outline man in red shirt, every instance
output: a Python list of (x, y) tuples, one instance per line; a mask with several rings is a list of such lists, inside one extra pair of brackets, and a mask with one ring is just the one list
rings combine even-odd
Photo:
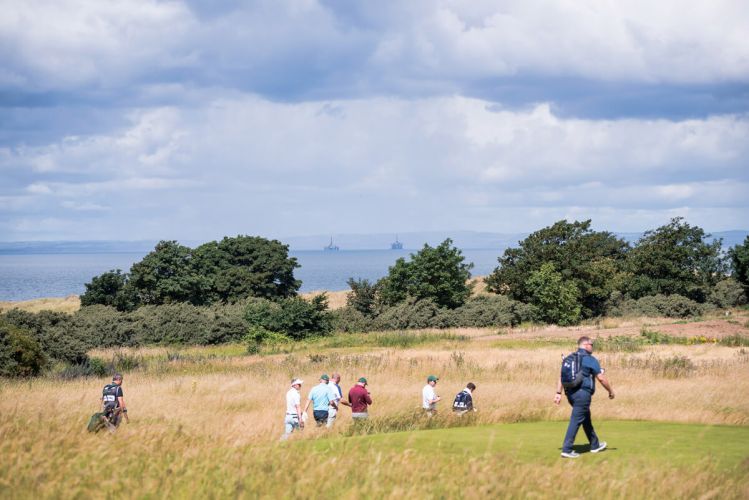
[(352, 410), (352, 418), (355, 420), (362, 420), (368, 418), (368, 406), (373, 404), (369, 392), (366, 388), (367, 382), (366, 378), (361, 377), (355, 386), (351, 388), (348, 395), (348, 399)]

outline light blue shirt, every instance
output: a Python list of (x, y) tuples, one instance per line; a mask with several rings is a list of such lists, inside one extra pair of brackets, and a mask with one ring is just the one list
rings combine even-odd
[(321, 383), (312, 388), (309, 394), (309, 400), (311, 400), (313, 404), (313, 410), (318, 411), (318, 410), (327, 411), (329, 407), (331, 394), (330, 385), (323, 383)]

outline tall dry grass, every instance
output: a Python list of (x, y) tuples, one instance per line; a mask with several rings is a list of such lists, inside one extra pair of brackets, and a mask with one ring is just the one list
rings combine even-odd
[[(481, 495), (522, 497), (579, 494), (578, 476), (567, 462), (520, 463), (510, 455), (472, 457), (448, 455), (428, 456), (406, 450), (376, 450), (359, 437), (349, 437), (343, 453), (326, 453), (318, 447), (298, 448), (301, 443), (350, 435), (350, 412), (344, 409), (333, 431), (310, 427), (287, 444), (279, 444), (285, 409), (284, 397), (291, 376), (304, 378), (303, 398), (322, 373), (342, 372), (344, 391), (360, 376), (367, 376), (373, 399), (371, 432), (459, 425), (568, 419), (569, 407), (552, 404), (561, 355), (575, 347), (554, 336), (547, 342), (513, 340), (512, 348), (496, 348), (492, 342), (454, 331), (447, 338), (405, 348), (326, 347), (312, 343), (296, 353), (245, 357), (238, 345), (187, 349), (155, 348), (120, 350), (120, 354), (140, 360), (140, 367), (125, 374), (124, 389), (132, 423), (122, 425), (115, 435), (88, 435), (84, 429), (88, 418), (96, 409), (104, 379), (0, 381), (0, 496), (18, 498), (41, 497), (255, 497), (259, 496), (314, 497), (323, 482), (341, 484), (335, 495), (343, 498), (386, 497), (408, 495), (454, 497)], [(608, 401), (603, 390), (594, 397), (594, 420), (627, 419), (749, 425), (749, 349), (705, 344), (645, 346), (640, 352), (597, 354), (617, 392), (617, 399)], [(605, 497), (709, 496), (726, 498), (746, 496), (747, 481), (707, 466), (689, 467), (667, 474), (645, 462), (605, 461), (587, 473), (611, 478), (606, 481), (591, 481), (586, 494)], [(427, 374), (440, 375), (437, 391), (443, 398), (439, 420), (415, 418)], [(447, 411), (453, 397), (469, 381), (476, 383), (475, 404), (479, 410), (470, 421), (455, 422)], [(98, 350), (95, 355), (105, 357), (112, 353)], [(451, 481), (452, 474), (465, 479)]]

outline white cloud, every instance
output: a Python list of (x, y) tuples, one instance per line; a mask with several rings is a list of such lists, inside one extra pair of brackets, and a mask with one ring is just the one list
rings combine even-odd
[(502, 231), (532, 230), (546, 217), (600, 217), (617, 230), (644, 229), (652, 218), (663, 222), (674, 213), (707, 219), (719, 213), (728, 226), (749, 214), (749, 173), (744, 162), (749, 153), (749, 118), (742, 115), (717, 116), (699, 120), (588, 120), (560, 118), (545, 103), (521, 111), (499, 110), (484, 101), (459, 97), (415, 100), (375, 99), (324, 102), (278, 103), (255, 97), (219, 97), (199, 107), (130, 112), (130, 127), (107, 135), (71, 137), (50, 145), (11, 149), (0, 157), (0, 170), (29, 178), (22, 191), (4, 191), (5, 196), (26, 196), (27, 202), (7, 209), (18, 219), (48, 218), (58, 206), (104, 219), (89, 226), (100, 237), (160, 238), (169, 236), (197, 239), (238, 233), (291, 234), (308, 232), (323, 221), (341, 232), (383, 231), (395, 226), (421, 230), (455, 228)]

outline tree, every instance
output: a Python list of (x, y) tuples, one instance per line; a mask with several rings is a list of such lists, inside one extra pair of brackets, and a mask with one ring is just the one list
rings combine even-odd
[(217, 301), (230, 302), (252, 297), (261, 297), (271, 299), (295, 296), (301, 284), (293, 275), (294, 269), (299, 267), (296, 259), (288, 256), (288, 246), (276, 240), (241, 235), (233, 238), (225, 237), (219, 242), (210, 242), (200, 246), (193, 251), (193, 262), (195, 271), (208, 279), (207, 301), (212, 302)]
[(99, 276), (93, 277), (91, 283), (85, 283), (86, 292), (80, 296), (81, 306), (104, 305), (114, 307), (121, 311), (126, 311), (133, 310), (138, 304), (138, 297), (134, 288), (129, 285), (129, 275), (118, 269), (106, 272)]
[(552, 263), (548, 262), (542, 265), (540, 269), (531, 273), (526, 283), (531, 299), (530, 303), (535, 306), (538, 317), (544, 321), (564, 326), (574, 324), (580, 320), (581, 310), (579, 299), (580, 294), (574, 283), (570, 281), (565, 282), (561, 273), (557, 272)]
[(582, 315), (587, 318), (604, 314), (606, 302), (623, 278), (624, 262), (629, 248), (628, 244), (611, 233), (592, 231), (590, 220), (570, 222), (563, 220), (535, 232), (519, 243), (519, 247), (507, 249), (499, 260), (499, 266), (485, 280), (488, 290), (528, 303), (532, 302), (533, 294), (528, 279), (546, 263), (551, 263), (564, 281), (572, 283), (578, 291)]
[(672, 219), (669, 223), (654, 230), (647, 231), (628, 255), (627, 266), (631, 276), (626, 285), (626, 292), (635, 299), (646, 296), (660, 294), (666, 295), (679, 294), (701, 303), (705, 302), (714, 286), (724, 278), (727, 269), (721, 253), (721, 240), (707, 241), (710, 236), (697, 226), (690, 226), (682, 217)]
[(386, 305), (393, 305), (403, 301), (409, 296), (418, 299), (432, 299), (439, 307), (455, 308), (465, 303), (471, 292), (471, 286), (468, 281), (473, 263), (464, 263), (464, 258), (460, 249), (453, 247), (451, 238), (446, 240), (434, 248), (426, 244), (415, 254), (411, 254), (411, 261), (400, 258), (389, 270), (388, 276), (378, 282), (381, 299)]
[(195, 272), (192, 265), (192, 252), (190, 248), (179, 244), (175, 241), (161, 241), (156, 246), (154, 250), (148, 254), (139, 262), (132, 265), (130, 273), (130, 282), (136, 291), (140, 303), (146, 305), (155, 305), (176, 302), (190, 302), (197, 305), (205, 303), (205, 292), (208, 288), (205, 277)]
[(728, 251), (728, 255), (731, 265), (733, 278), (741, 284), (744, 290), (745, 295), (749, 298), (749, 236), (743, 241), (743, 244), (734, 246)]
[(373, 316), (375, 313), (378, 285), (366, 279), (358, 279), (350, 278), (347, 282), (351, 290), (347, 295), (347, 306), (351, 307), (366, 316)]

